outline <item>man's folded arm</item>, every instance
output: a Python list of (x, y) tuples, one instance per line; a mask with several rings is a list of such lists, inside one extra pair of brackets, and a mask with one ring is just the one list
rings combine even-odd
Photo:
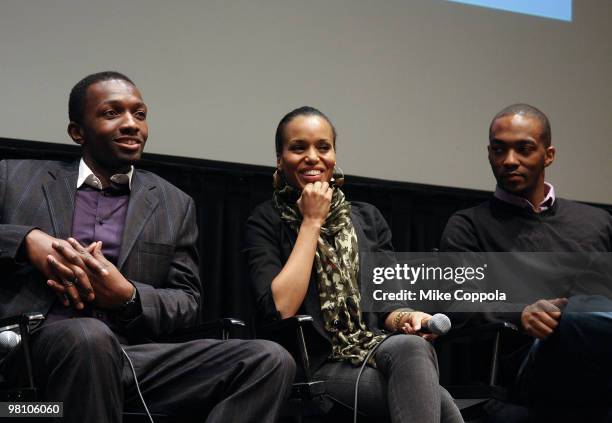
[(27, 255), (25, 249), (25, 239), (28, 233), (37, 228), (34, 226), (28, 226), (5, 224), (0, 224), (0, 262), (16, 265), (26, 264), (28, 261)]
[(122, 316), (121, 310), (116, 313), (116, 320), (123, 325), (128, 335), (140, 337), (144, 336), (155, 339), (162, 335), (171, 333), (179, 329), (195, 325), (200, 321), (200, 298), (202, 290), (199, 274), (198, 264), (199, 260), (196, 245), (198, 233), (195, 217), (195, 207), (193, 201), (190, 197), (178, 231), (174, 253), (170, 265), (168, 274), (164, 283), (157, 287), (128, 278), (134, 285), (137, 291), (137, 303), (131, 310), (132, 315)]
[(35, 226), (29, 226), (4, 224), (5, 214), (9, 211), (5, 209), (6, 200), (5, 202), (8, 177), (8, 163), (5, 159), (0, 162), (0, 263), (13, 265), (27, 263), (27, 258), (23, 246), (26, 235), (32, 230), (36, 228)]

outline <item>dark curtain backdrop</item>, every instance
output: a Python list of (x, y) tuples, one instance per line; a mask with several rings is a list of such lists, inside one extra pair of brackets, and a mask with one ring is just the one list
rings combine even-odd
[[(245, 222), (254, 206), (269, 198), (272, 193), (271, 176), (274, 169), (270, 167), (238, 164), (151, 154), (145, 154), (138, 167), (154, 172), (168, 180), (193, 197), (197, 206), (198, 216), (201, 277), (204, 283), (204, 318), (208, 320), (224, 316), (231, 316), (250, 321), (253, 314), (251, 300), (242, 253)], [(399, 251), (428, 251), (438, 246), (439, 239), (447, 220), (454, 211), (478, 204), (491, 196), (490, 192), (385, 181), (347, 175), (344, 190), (349, 200), (369, 202), (379, 208), (391, 227), (395, 249)], [(18, 159), (75, 160), (80, 157), (80, 147), (69, 145), (6, 139), (0, 139), (0, 159)], [(612, 212), (612, 206), (596, 205)]]

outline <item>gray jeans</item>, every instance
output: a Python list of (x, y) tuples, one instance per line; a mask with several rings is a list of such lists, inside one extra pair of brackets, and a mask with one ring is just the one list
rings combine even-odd
[[(374, 353), (377, 369), (366, 367), (360, 379), (358, 405), (359, 411), (369, 416), (383, 417), (393, 423), (405, 422), (424, 423), (459, 423), (463, 421), (459, 411), (449, 393), (439, 385), (439, 377), (437, 359), (435, 351), (429, 342), (420, 337), (412, 335), (397, 335), (389, 338)], [(314, 379), (325, 380), (328, 394), (335, 400), (352, 408), (354, 403), (354, 390), (359, 368), (347, 362), (330, 362), (323, 365), (314, 375)]]

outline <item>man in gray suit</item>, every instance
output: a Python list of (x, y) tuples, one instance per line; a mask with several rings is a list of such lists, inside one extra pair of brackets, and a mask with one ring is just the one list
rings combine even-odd
[[(0, 161), (0, 317), (37, 310), (47, 317), (33, 333), (31, 348), (35, 378), (44, 400), (64, 402), (64, 422), (120, 422), (123, 408), (142, 410), (137, 386), (151, 411), (205, 417), (212, 422), (273, 422), (293, 380), (295, 365), (286, 350), (267, 341), (199, 340), (181, 344), (154, 343), (162, 336), (198, 322), (201, 286), (197, 264), (195, 208), (191, 198), (155, 174), (134, 169), (148, 136), (147, 108), (138, 89), (127, 76), (114, 72), (102, 72), (85, 77), (70, 93), (68, 134), (82, 149), (82, 160), (71, 164), (47, 161)], [(11, 355), (4, 360), (4, 372), (15, 380), (19, 375)]]

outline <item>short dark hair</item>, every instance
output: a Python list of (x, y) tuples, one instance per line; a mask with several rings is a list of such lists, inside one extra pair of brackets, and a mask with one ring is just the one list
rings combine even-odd
[(535, 107), (524, 103), (518, 103), (506, 107), (496, 114), (492, 120), (489, 129), (489, 141), (493, 140), (493, 126), (496, 120), (503, 117), (517, 115), (527, 116), (535, 119), (541, 124), (541, 132), (540, 137), (547, 149), (551, 144), (551, 126), (548, 118), (542, 111)]
[(323, 113), (319, 110), (313, 107), (307, 106), (303, 106), (293, 110), (285, 115), (280, 121), (277, 127), (275, 137), (276, 157), (280, 157), (282, 153), (285, 127), (295, 118), (299, 116), (317, 116), (322, 118), (328, 122), (332, 130), (334, 149), (336, 142), (336, 130), (330, 119)]
[(82, 124), (84, 110), (87, 90), (90, 86), (101, 81), (114, 80), (122, 80), (134, 86), (133, 81), (123, 74), (115, 71), (105, 71), (89, 75), (79, 81), (72, 89), (70, 93), (68, 108), (70, 122), (71, 121)]

